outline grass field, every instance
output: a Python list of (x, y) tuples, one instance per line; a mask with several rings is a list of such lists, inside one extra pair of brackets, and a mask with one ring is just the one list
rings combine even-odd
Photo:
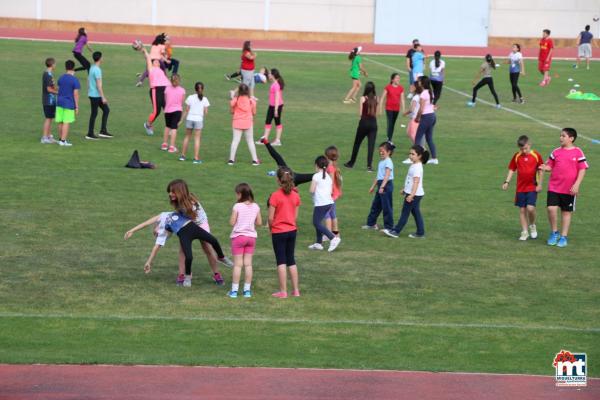
[[(233, 85), (222, 77), (238, 66), (239, 51), (177, 49), (184, 85), (190, 93), (196, 80), (204, 81), (211, 105), (203, 136), (202, 166), (180, 161), (159, 149), (161, 138), (146, 136), (141, 125), (150, 111), (147, 90), (134, 87), (135, 75), (143, 66), (142, 57), (126, 46), (94, 46), (105, 53), (104, 84), (111, 108), (109, 128), (116, 138), (97, 142), (84, 141), (90, 107), (83, 89), (80, 116), (71, 129), (72, 148), (39, 144), (42, 121), (40, 86), (44, 58), (52, 55), (58, 59), (57, 77), (62, 73), (65, 58), (70, 56), (70, 44), (2, 40), (0, 64), (4, 95), (0, 97), (2, 150), (0, 161), (0, 212), (3, 228), (0, 233), (0, 363), (117, 363), (348, 368), (553, 374), (552, 358), (561, 349), (588, 353), (588, 374), (600, 377), (600, 306), (598, 244), (600, 177), (595, 171), (600, 147), (581, 137), (577, 142), (592, 165), (583, 183), (567, 249), (545, 246), (548, 225), (544, 208), (546, 194), (540, 195), (539, 240), (518, 243), (518, 212), (512, 204), (514, 185), (506, 193), (500, 189), (517, 137), (525, 132), (544, 156), (557, 146), (559, 131), (514, 114), (481, 104), (467, 110), (465, 97), (445, 89), (441, 99), (435, 136), (441, 165), (425, 167), (425, 197), (422, 204), (427, 240), (389, 239), (376, 232), (361, 231), (372, 199), (367, 191), (374, 176), (365, 172), (365, 144), (355, 170), (344, 170), (345, 194), (338, 204), (343, 242), (334, 254), (309, 252), (306, 248), (313, 239), (311, 200), (306, 186), (299, 188), (302, 197), (297, 254), (303, 298), (282, 300), (269, 298), (277, 280), (268, 231), (260, 230), (255, 259), (254, 298), (233, 300), (226, 297), (231, 272), (225, 269), (226, 287), (213, 285), (204, 256), (196, 246), (194, 285), (189, 291), (176, 287), (177, 246), (175, 238), (159, 254), (152, 274), (144, 276), (142, 266), (154, 241), (149, 230), (123, 242), (125, 230), (169, 207), (165, 187), (172, 178), (185, 178), (207, 211), (213, 232), (228, 249), (229, 218), (235, 184), (247, 180), (253, 187), (261, 205), (277, 184), (265, 173), (275, 167), (264, 149), (258, 149), (264, 165), (252, 168), (245, 144), (241, 142), (236, 166), (226, 166), (231, 136), (227, 92)], [(313, 159), (329, 144), (336, 144), (347, 161), (357, 125), (356, 106), (341, 104), (349, 83), (345, 55), (260, 52), (259, 63), (279, 68), (286, 80), (282, 154), (295, 171), (311, 172)], [(599, 92), (599, 64), (590, 71), (572, 69), (567, 61), (554, 62), (556, 77), (549, 87), (540, 89), (534, 63), (529, 61), (521, 86), (528, 103), (512, 106), (506, 65), (494, 74), (502, 104), (551, 124), (575, 127), (581, 134), (598, 139), (598, 103), (565, 100), (571, 76), (587, 91)], [(447, 86), (466, 92), (481, 60), (447, 59)], [(387, 83), (391, 67), (404, 65), (404, 57), (368, 56), (365, 65), (379, 89)], [(403, 128), (396, 127), (396, 188), (401, 188), (407, 168), (401, 164), (409, 147)], [(130, 170), (123, 167), (134, 148), (159, 166), (157, 170)], [(255, 126), (258, 138), (266, 111), (267, 85), (256, 89), (260, 101)], [(385, 138), (385, 118), (380, 118), (379, 142)], [(396, 219), (401, 206), (398, 190), (394, 200)], [(480, 98), (492, 99), (484, 87)], [(411, 219), (405, 234), (415, 229)], [(77, 74), (85, 88), (85, 74)]]

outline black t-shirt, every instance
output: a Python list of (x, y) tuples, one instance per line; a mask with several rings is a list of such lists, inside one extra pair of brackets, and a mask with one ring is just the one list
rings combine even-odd
[(56, 105), (56, 94), (48, 92), (47, 88), (55, 86), (54, 79), (51, 73), (47, 71), (44, 71), (42, 79), (42, 102), (44, 106), (51, 105)]
[(412, 61), (412, 57), (415, 52), (415, 50), (414, 48), (410, 48), (407, 53), (406, 56), (410, 61), (409, 62), (411, 70), (413, 66)]

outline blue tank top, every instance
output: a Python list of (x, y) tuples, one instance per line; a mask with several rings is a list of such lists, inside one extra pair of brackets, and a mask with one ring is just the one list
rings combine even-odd
[(176, 234), (189, 222), (192, 220), (183, 214), (178, 212), (173, 212), (166, 218), (165, 225), (165, 229)]

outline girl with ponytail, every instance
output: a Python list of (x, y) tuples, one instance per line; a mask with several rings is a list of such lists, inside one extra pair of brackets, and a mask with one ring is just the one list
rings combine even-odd
[(307, 247), (312, 250), (323, 250), (322, 241), (324, 235), (331, 241), (328, 250), (330, 252), (334, 251), (342, 240), (337, 237), (321, 223), (334, 205), (334, 201), (332, 197), (333, 187), (333, 181), (327, 172), (329, 162), (326, 157), (321, 155), (315, 159), (315, 167), (316, 173), (313, 175), (310, 188), (310, 193), (312, 194), (314, 206), (313, 213), (313, 224), (316, 230), (316, 238), (315, 243)]
[(186, 122), (186, 127), (185, 136), (182, 147), (182, 151), (179, 160), (184, 162), (186, 159), (186, 154), (189, 142), (193, 131), (194, 134), (194, 153), (193, 164), (201, 164), (202, 161), (199, 157), (199, 153), (201, 142), (202, 131), (204, 123), (204, 119), (208, 112), (208, 108), (210, 104), (207, 97), (204, 96), (204, 84), (201, 82), (196, 82), (194, 87), (195, 89), (195, 93), (187, 97), (185, 102), (186, 108), (183, 118)]
[[(490, 53), (485, 56), (485, 61), (482, 63), (479, 71), (472, 83), (474, 85), (473, 89), (472, 100), (466, 104), (469, 107), (474, 107), (476, 103), (477, 94), (478, 90), (484, 86), (488, 85), (490, 90), (495, 100), (496, 104), (496, 108), (501, 108), (499, 101), (498, 96), (494, 88), (494, 84), (492, 76), (492, 71), (496, 69), (496, 64)], [(475, 82), (479, 77), (483, 77), (476, 85)]]
[(274, 68), (270, 70), (269, 79), (272, 82), (269, 93), (269, 105), (265, 122), (264, 134), (255, 144), (263, 144), (263, 141), (268, 141), (273, 119), (275, 120), (276, 130), (276, 139), (272, 142), (272, 146), (281, 146), (281, 138), (283, 127), (281, 121), (281, 116), (284, 104), (283, 97), (283, 91), (285, 83), (278, 69)]
[(368, 77), (368, 73), (364, 68), (362, 64), (362, 59), (360, 55), (362, 50), (362, 46), (355, 47), (349, 54), (347, 58), (351, 61), (350, 76), (352, 80), (352, 86), (342, 103), (347, 104), (356, 103), (356, 96), (361, 87), (360, 76), (362, 74), (366, 77)]

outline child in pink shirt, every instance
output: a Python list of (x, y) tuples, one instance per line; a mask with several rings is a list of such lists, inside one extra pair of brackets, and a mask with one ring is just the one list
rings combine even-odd
[(281, 118), (284, 104), (283, 97), (283, 90), (285, 86), (285, 82), (277, 69), (273, 68), (269, 74), (269, 78), (272, 82), (269, 93), (269, 105), (265, 122), (263, 137), (256, 143), (261, 145), (263, 140), (268, 140), (272, 125), (273, 118), (275, 120), (276, 128), (276, 139), (272, 142), (272, 146), (281, 146), (281, 137), (283, 128)]
[(249, 87), (243, 83), (239, 86), (237, 95), (231, 100), (230, 105), (231, 112), (233, 116), (232, 119), (233, 137), (231, 145), (230, 154), (228, 165), (233, 165), (235, 162), (235, 157), (239, 143), (243, 134), (245, 138), (252, 157), (252, 165), (256, 166), (260, 164), (256, 152), (253, 136), (253, 119), (256, 112), (256, 101), (249, 96)]
[[(180, 76), (174, 73), (171, 78), (171, 85), (167, 86), (165, 90), (165, 127), (163, 141), (160, 149), (164, 151), (168, 150), (169, 153), (173, 153), (177, 151), (176, 145), (177, 129), (181, 120), (182, 112), (182, 106), (186, 93), (184, 88), (180, 86)], [(170, 145), (166, 144), (170, 135)]]
[(246, 183), (241, 183), (236, 186), (235, 190), (238, 202), (234, 205), (229, 223), (234, 227), (231, 234), (231, 243), (234, 262), (232, 274), (232, 286), (231, 291), (227, 294), (231, 298), (237, 298), (239, 289), (239, 284), (242, 266), (244, 266), (245, 276), (245, 281), (243, 291), (243, 295), (246, 299), (251, 297), (252, 265), (252, 257), (254, 253), (257, 235), (255, 225), (262, 225), (262, 221), (259, 207), (254, 201), (254, 197), (251, 187)]
[[(547, 202), (548, 216), (551, 227), (551, 232), (547, 244), (551, 246), (567, 247), (567, 237), (571, 221), (572, 213), (575, 209), (576, 196), (579, 192), (580, 185), (585, 175), (586, 170), (589, 166), (582, 150), (573, 144), (578, 136), (574, 128), (565, 128), (561, 131), (560, 138), (561, 147), (554, 149), (543, 167), (546, 171), (551, 171), (548, 187)], [(558, 230), (558, 210), (559, 206), (561, 210), (562, 228), (560, 233)]]

